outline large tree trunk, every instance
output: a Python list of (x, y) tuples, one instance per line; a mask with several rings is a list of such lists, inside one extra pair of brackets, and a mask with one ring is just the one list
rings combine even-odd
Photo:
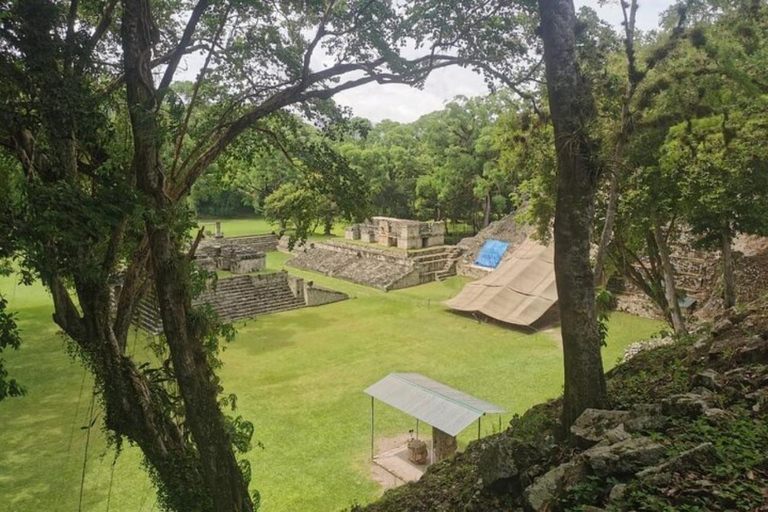
[(554, 233), (556, 279), (562, 329), (565, 377), (563, 415), (563, 426), (566, 430), (586, 408), (602, 408), (606, 401), (606, 387), (601, 356), (601, 341), (597, 324), (594, 279), (590, 259), (590, 238), (598, 173), (595, 148), (587, 135), (590, 122), (594, 119), (596, 111), (590, 87), (584, 80), (576, 58), (575, 15), (572, 0), (539, 0), (539, 4), (549, 100), (554, 129), (558, 166), (558, 181)]
[(723, 280), (723, 306), (726, 310), (736, 305), (736, 298), (734, 278), (734, 265), (732, 251), (732, 242), (733, 234), (729, 223), (725, 220), (722, 231), (722, 245), (721, 249)]
[[(61, 281), (53, 278), (46, 280), (54, 301), (54, 320), (78, 345), (85, 362), (92, 371), (104, 406), (106, 427), (113, 432), (119, 441), (126, 438), (140, 447), (161, 491), (163, 504), (177, 511), (209, 512), (212, 507), (210, 496), (204, 484), (197, 453), (189, 447), (186, 436), (167, 406), (167, 400), (159, 386), (151, 384), (146, 376), (125, 353), (127, 329), (122, 335), (117, 335), (112, 325), (121, 325), (120, 318), (112, 324), (110, 309), (110, 293), (105, 281), (97, 282), (81, 280), (76, 281), (77, 294), (82, 315), (77, 311)], [(121, 311), (128, 319), (133, 311), (130, 307)]]
[(483, 226), (484, 228), (489, 226), (491, 218), (492, 202), (490, 191), (488, 191), (485, 196), (484, 213), (484, 222)]
[(203, 479), (216, 511), (227, 512), (252, 511), (253, 507), (247, 486), (232, 449), (232, 442), (217, 400), (218, 384), (208, 361), (201, 337), (205, 335), (191, 316), (191, 296), (188, 283), (188, 265), (173, 234), (174, 204), (166, 190), (159, 145), (161, 136), (157, 121), (157, 96), (150, 67), (154, 28), (149, 0), (124, 0), (122, 32), (126, 84), (134, 147), (132, 166), (139, 189), (154, 208), (145, 218), (156, 290), (165, 338), (169, 347), (175, 375), (184, 404), (185, 417), (199, 454)]
[(677, 295), (674, 273), (674, 268), (671, 262), (670, 253), (667, 242), (658, 219), (654, 217), (652, 220), (654, 240), (656, 244), (661, 262), (667, 303), (669, 316), (676, 334), (681, 335), (687, 334), (687, 330), (681, 312)]
[(231, 441), (217, 398), (217, 380), (208, 362), (200, 335), (189, 327), (195, 323), (188, 317), (191, 308), (186, 267), (180, 256), (180, 250), (166, 227), (158, 227), (148, 220), (147, 225), (150, 236), (155, 283), (165, 337), (169, 346), (175, 374), (184, 403), (187, 423), (200, 453), (203, 475), (208, 491), (214, 502), (215, 510), (236, 512), (253, 510), (247, 487), (233, 452)]

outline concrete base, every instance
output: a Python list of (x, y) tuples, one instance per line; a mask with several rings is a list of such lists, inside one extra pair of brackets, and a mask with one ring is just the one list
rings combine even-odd
[(404, 483), (419, 480), (426, 470), (428, 464), (418, 465), (410, 462), (408, 458), (409, 453), (407, 446), (401, 446), (375, 456), (373, 462), (377, 465), (384, 469), (391, 474)]

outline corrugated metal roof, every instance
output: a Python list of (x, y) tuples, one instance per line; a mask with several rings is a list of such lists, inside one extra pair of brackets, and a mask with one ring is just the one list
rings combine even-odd
[(365, 393), (451, 435), (455, 436), (480, 417), (487, 413), (505, 413), (506, 411), (498, 406), (474, 397), (417, 373), (392, 373), (366, 389)]

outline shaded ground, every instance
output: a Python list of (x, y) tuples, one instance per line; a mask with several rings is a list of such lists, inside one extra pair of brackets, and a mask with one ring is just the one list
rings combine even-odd
[[(417, 371), (518, 413), (561, 392), (562, 374), (561, 354), (550, 333), (527, 334), (451, 314), (440, 302), (455, 294), (466, 281), (460, 278), (387, 293), (291, 268), (291, 272), (349, 294), (351, 299), (337, 304), (276, 314), (237, 324), (238, 336), (223, 354), (224, 367), (220, 372), (226, 392), (238, 394), (238, 413), (255, 424), (255, 440), (265, 445), (250, 452), (254, 487), (261, 491), (265, 511), (332, 511), (376, 498), (381, 487), (370, 478), (369, 399), (361, 390), (392, 371)], [(40, 286), (18, 287), (12, 278), (0, 278), (0, 290), (18, 313), (24, 341), (20, 353), (3, 353), (9, 372), (29, 388), (27, 397), (0, 402), (0, 510), (26, 511), (77, 510), (87, 430), (82, 428), (96, 417), (87, 457), (82, 510), (91, 511), (116, 511), (145, 512), (156, 508), (154, 491), (140, 464), (140, 453), (126, 445), (113, 468), (114, 450), (107, 447), (101, 426), (98, 402), (90, 413), (92, 381), (80, 365), (70, 359), (51, 319), (50, 298)], [(609, 366), (616, 362), (629, 343), (649, 336), (661, 326), (656, 322), (617, 314), (611, 318), (609, 340), (603, 356)], [(385, 437), (406, 433), (413, 427), (412, 418), (383, 406), (376, 411), (377, 435)], [(138, 355), (146, 354), (146, 337), (131, 334), (130, 351)], [(269, 269), (280, 268), (288, 256), (278, 253), (268, 254)], [(499, 430), (495, 421), (483, 424), (484, 436)], [(470, 430), (458, 439), (465, 444), (477, 435)]]

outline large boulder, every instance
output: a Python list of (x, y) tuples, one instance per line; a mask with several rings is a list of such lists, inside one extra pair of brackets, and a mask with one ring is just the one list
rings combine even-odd
[(490, 440), (488, 445), (484, 448), (478, 461), (478, 472), (484, 487), (489, 487), (501, 491), (517, 489), (521, 490), (531, 483), (527, 477), (528, 470), (541, 455), (534, 445), (506, 435), (500, 435)]
[(647, 437), (642, 437), (624, 440), (609, 446), (596, 446), (582, 454), (595, 475), (602, 477), (618, 475), (628, 475), (633, 474), (642, 469), (658, 463), (664, 455), (665, 450), (664, 446)]
[(567, 462), (551, 470), (535, 480), (524, 492), (525, 508), (530, 511), (541, 512), (550, 510), (551, 506), (573, 486), (584, 481), (588, 475), (588, 466), (583, 462)]
[(575, 442), (582, 448), (587, 448), (596, 444), (602, 440), (607, 432), (616, 428), (627, 420), (631, 416), (628, 411), (605, 410), (599, 409), (586, 409), (576, 420), (570, 429), (571, 434)]

